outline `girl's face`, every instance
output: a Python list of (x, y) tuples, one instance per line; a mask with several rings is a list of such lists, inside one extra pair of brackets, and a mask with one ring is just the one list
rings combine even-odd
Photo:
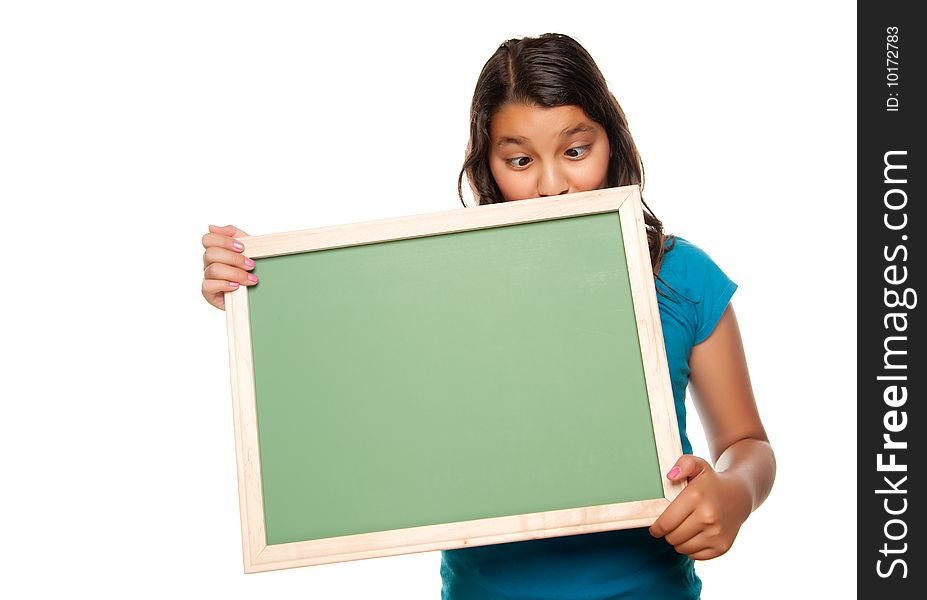
[(491, 172), (506, 201), (518, 200), (600, 189), (606, 186), (610, 149), (606, 131), (578, 106), (570, 105), (546, 108), (535, 105), (515, 104), (510, 103), (497, 110), (491, 120), (490, 129), (491, 146), (489, 158)]

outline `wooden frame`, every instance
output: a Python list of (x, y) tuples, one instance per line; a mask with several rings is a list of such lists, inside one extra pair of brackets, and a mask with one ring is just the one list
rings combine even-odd
[[(249, 321), (248, 287), (242, 286), (226, 296), (244, 568), (247, 573), (359, 559), (636, 527), (649, 526), (685, 486), (662, 477), (664, 498), (419, 527), (273, 545), (266, 543), (258, 431)], [(682, 453), (644, 224), (639, 187), (630, 186), (579, 193), (564, 197), (529, 200), (300, 231), (242, 238), (245, 257), (259, 258), (568, 217), (617, 211), (620, 217), (658, 457), (661, 473), (668, 471)]]

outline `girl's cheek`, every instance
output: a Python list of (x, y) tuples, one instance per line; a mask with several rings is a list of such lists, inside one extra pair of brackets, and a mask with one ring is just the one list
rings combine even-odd
[(530, 181), (528, 181), (526, 177), (521, 180), (514, 182), (510, 181), (507, 189), (507, 193), (503, 191), (503, 195), (509, 200), (522, 200), (535, 197), (538, 195), (536, 186), (532, 186)]
[(496, 183), (506, 201), (518, 200), (527, 198), (532, 196), (524, 194), (527, 188), (525, 176), (521, 176), (517, 173), (505, 172), (493, 172)]

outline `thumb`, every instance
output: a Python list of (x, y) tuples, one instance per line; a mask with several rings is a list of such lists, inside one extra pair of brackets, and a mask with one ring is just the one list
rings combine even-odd
[(677, 481), (683, 479), (691, 479), (697, 476), (711, 466), (704, 459), (691, 455), (682, 455), (676, 462), (673, 468), (670, 469), (666, 476), (672, 481)]
[(232, 225), (221, 226), (213, 225), (209, 225), (209, 232), (216, 233), (232, 237), (248, 236), (250, 235)]

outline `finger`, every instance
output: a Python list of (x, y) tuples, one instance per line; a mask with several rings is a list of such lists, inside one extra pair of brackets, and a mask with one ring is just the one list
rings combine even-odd
[(233, 237), (214, 232), (210, 232), (202, 235), (202, 244), (204, 248), (215, 247), (225, 248), (232, 251), (240, 252), (244, 250), (244, 244)]
[(680, 554), (690, 555), (712, 550), (716, 550), (709, 535), (703, 533), (697, 535), (694, 537), (681, 544), (675, 545), (674, 546), (675, 551)]
[(692, 488), (686, 488), (670, 504), (659, 517), (651, 526), (649, 530), (653, 537), (662, 537), (675, 530), (693, 513), (700, 499), (700, 494), (697, 490), (692, 492)]
[(254, 261), (251, 259), (237, 252), (218, 247), (210, 247), (205, 250), (203, 258), (204, 268), (213, 263), (220, 263), (225, 264), (245, 270), (251, 270), (254, 266)]
[(689, 554), (689, 557), (695, 560), (709, 560), (725, 554), (731, 547), (711, 547)]
[(667, 472), (667, 478), (673, 481), (677, 481), (683, 478), (691, 479), (702, 473), (706, 468), (710, 468), (709, 463), (703, 459), (692, 455), (683, 455), (677, 460), (675, 465)]
[(225, 292), (232, 291), (240, 287), (240, 283), (221, 280), (204, 280), (202, 286), (202, 293), (207, 302), (220, 309), (225, 311)]
[(204, 280), (220, 280), (237, 282), (244, 285), (255, 285), (258, 281), (258, 276), (245, 270), (220, 263), (210, 263), (204, 270)]
[(204, 294), (209, 294), (213, 295), (230, 291), (240, 288), (240, 283), (234, 281), (218, 280), (207, 279), (203, 281), (202, 290)]
[(706, 524), (694, 511), (677, 527), (664, 536), (667, 542), (675, 547), (685, 543), (704, 532), (710, 535), (715, 535), (720, 532), (720, 528), (713, 524)]
[(733, 540), (715, 536), (704, 532), (685, 543), (674, 547), (678, 553), (687, 555), (694, 560), (706, 560), (718, 557), (728, 552), (732, 548)]
[(209, 225), (209, 231), (219, 233), (223, 235), (234, 237), (248, 236), (248, 234), (232, 225), (220, 226), (213, 225)]

